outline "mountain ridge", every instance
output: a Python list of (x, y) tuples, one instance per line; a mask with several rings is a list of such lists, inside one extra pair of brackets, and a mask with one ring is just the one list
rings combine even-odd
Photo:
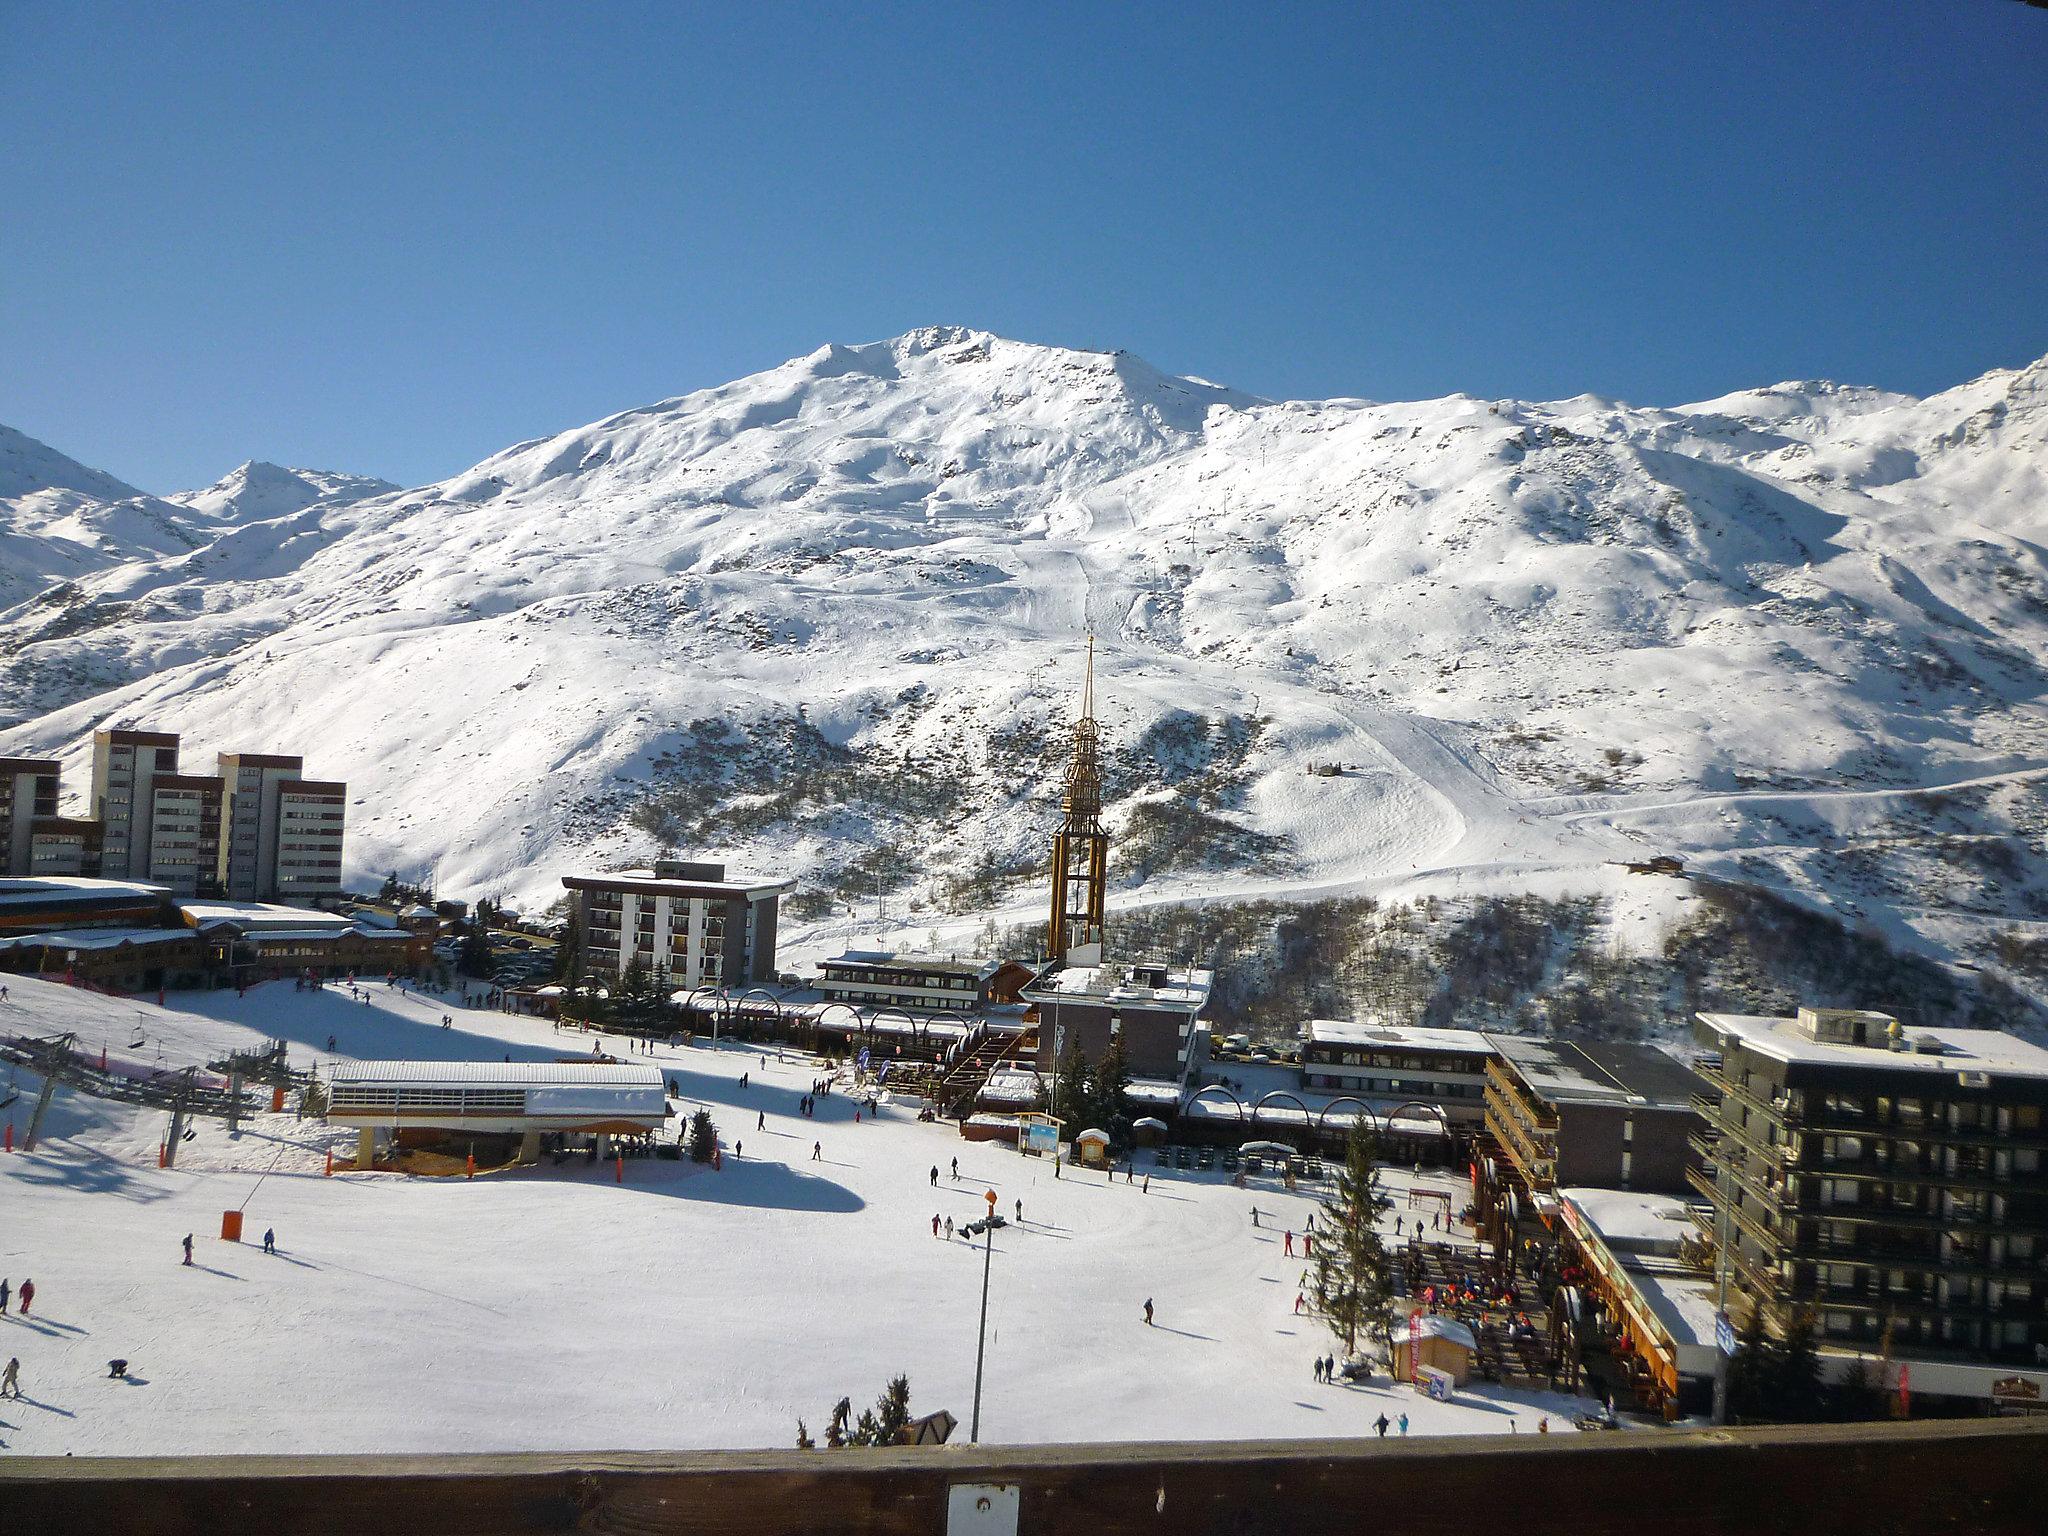
[[(1950, 954), (1974, 953), (1987, 923), (2036, 924), (2048, 906), (2033, 859), (2005, 891), (1945, 869), (1954, 897), (1927, 903), (1935, 835), (1895, 805), (1882, 835), (1839, 792), (1903, 795), (2047, 766), (2048, 359), (1921, 398), (1808, 380), (1666, 409), (1599, 400), (1273, 401), (1162, 373), (1130, 355), (1038, 347), (959, 327), (928, 327), (882, 342), (827, 346), (759, 373), (509, 447), (434, 485), (319, 503), (84, 577), (0, 616), (0, 746), (77, 754), (94, 723), (150, 720), (225, 745), (300, 751), (352, 785), (352, 876), (399, 872), (540, 901), (565, 863), (645, 857), (665, 839), (810, 874), (823, 901), (887, 849), (917, 869), (898, 889), (935, 926), (1028, 906), (1026, 867), (1043, 840), (1081, 637), (1098, 636), (1106, 728), (1123, 764), (1121, 901), (1606, 879), (1611, 863), (1653, 845), (1756, 876)], [(1940, 833), (2038, 851), (2047, 814), (2034, 778), (2010, 777)], [(1878, 861), (1863, 887), (1825, 864), (1843, 837)], [(1356, 771), (1318, 780), (1303, 769), (1335, 758)]]

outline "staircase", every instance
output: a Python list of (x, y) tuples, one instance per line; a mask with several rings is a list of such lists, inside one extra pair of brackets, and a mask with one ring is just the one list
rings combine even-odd
[(941, 1113), (961, 1119), (972, 1113), (977, 1096), (995, 1071), (1009, 1063), (1035, 1061), (1039, 1043), (1036, 1028), (998, 1029), (983, 1022), (962, 1041), (957, 1051), (942, 1064), (943, 1070), (932, 1096)]

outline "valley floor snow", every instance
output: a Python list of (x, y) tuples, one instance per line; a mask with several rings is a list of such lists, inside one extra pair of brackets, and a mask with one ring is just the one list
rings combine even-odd
[[(729, 1045), (665, 1051), (655, 1058), (680, 1089), (681, 1113), (708, 1104), (730, 1150), (723, 1172), (658, 1160), (628, 1161), (625, 1184), (584, 1161), (463, 1181), (320, 1172), (326, 1147), (350, 1140), (288, 1116), (258, 1117), (236, 1141), (205, 1119), (171, 1172), (154, 1166), (164, 1116), (61, 1091), (39, 1151), (0, 1158), (0, 1276), (37, 1285), (33, 1313), (0, 1319), (0, 1352), (21, 1358), (23, 1400), (0, 1402), (0, 1446), (18, 1453), (84, 1455), (790, 1446), (799, 1416), (818, 1434), (838, 1397), (870, 1403), (891, 1374), (908, 1372), (914, 1411), (970, 1414), (982, 1253), (931, 1235), (932, 1216), (974, 1219), (993, 1189), (1007, 1219), (994, 1247), (983, 1439), (994, 1442), (1366, 1435), (1381, 1412), (1425, 1434), (1568, 1428), (1573, 1399), (1475, 1385), (1446, 1406), (1397, 1386), (1318, 1386), (1311, 1365), (1331, 1338), (1293, 1307), (1304, 1265), (1282, 1256), (1281, 1228), (1300, 1228), (1315, 1205), (1268, 1182), (1240, 1192), (1218, 1176), (1149, 1169), (1150, 1191), (962, 1139), (899, 1105), (856, 1124), (850, 1098), (822, 1098), (816, 1121), (798, 1114), (818, 1064)], [(75, 1032), (117, 1054), (185, 1062), (266, 1036), (288, 1039), (296, 1062), (342, 1055), (536, 1060), (586, 1049), (582, 1038), (429, 994), (257, 991), (174, 996), (167, 1010), (12, 977), (0, 1035)], [(219, 1241), (221, 1212), (246, 1206), (247, 1243)], [(1410, 1183), (1452, 1189), (1450, 1180), (1392, 1176), (1399, 1215)], [(0, 1114), (24, 1128), (32, 1091)], [(196, 1233), (195, 1266), (181, 1266), (179, 1241)], [(128, 1380), (108, 1379), (107, 1360), (128, 1359)], [(276, 1229), (279, 1254), (260, 1252), (264, 1229)]]

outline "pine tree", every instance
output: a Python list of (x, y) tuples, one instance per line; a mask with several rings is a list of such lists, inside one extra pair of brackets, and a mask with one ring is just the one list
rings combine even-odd
[(692, 1115), (687, 1150), (689, 1158), (696, 1163), (708, 1163), (712, 1161), (718, 1146), (718, 1137), (716, 1128), (708, 1109), (700, 1108)]
[(876, 1414), (880, 1436), (876, 1444), (896, 1444), (910, 1421), (909, 1405), (910, 1393), (907, 1375), (899, 1375), (888, 1383), (877, 1403)]
[(1730, 1416), (1738, 1420), (1758, 1421), (1770, 1417), (1769, 1405), (1770, 1383), (1776, 1373), (1775, 1348), (1765, 1329), (1761, 1308), (1753, 1308), (1738, 1335), (1737, 1349), (1728, 1364), (1727, 1398)]
[(797, 1431), (796, 1448), (803, 1450), (810, 1450), (815, 1449), (815, 1443), (810, 1435), (804, 1420), (800, 1417), (797, 1422)]
[(1822, 1417), (1827, 1398), (1822, 1382), (1815, 1323), (1811, 1313), (1803, 1309), (1793, 1316), (1774, 1356), (1770, 1396), (1771, 1417), (1786, 1422), (1808, 1422)]
[(1088, 1117), (1092, 1110), (1090, 1069), (1076, 1033), (1069, 1036), (1068, 1043), (1057, 1064), (1057, 1100), (1051, 1112), (1064, 1122), (1068, 1136), (1090, 1127)]
[(472, 922), (464, 936), (458, 955), (458, 968), (466, 977), (485, 978), (492, 974), (493, 962), (490, 941), (484, 926), (478, 922)]
[(1348, 1358), (1356, 1355), (1358, 1335), (1377, 1322), (1383, 1327), (1392, 1298), (1391, 1262), (1376, 1224), (1393, 1203), (1381, 1190), (1372, 1133), (1355, 1123), (1347, 1141), (1345, 1164), (1338, 1173), (1332, 1193), (1322, 1202), (1325, 1216), (1318, 1242), (1311, 1285), (1316, 1305)]
[(1121, 1032), (1113, 1035), (1091, 1079), (1089, 1096), (1095, 1125), (1110, 1135), (1113, 1146), (1121, 1147), (1127, 1139), (1130, 1122), (1124, 1096), (1131, 1077)]

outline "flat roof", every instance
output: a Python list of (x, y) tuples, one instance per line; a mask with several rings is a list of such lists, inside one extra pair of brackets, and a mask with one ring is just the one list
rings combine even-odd
[(1563, 1041), (1545, 1037), (1488, 1034), (1487, 1040), (1541, 1099), (1558, 1104), (1639, 1104), (1668, 1109), (1688, 1107), (1689, 1097), (1705, 1090), (1705, 1083), (1678, 1059), (1652, 1046), (1632, 1043)]
[(1135, 1005), (1146, 1004), (1193, 1012), (1206, 1005), (1213, 983), (1213, 972), (1200, 968), (1165, 968), (1166, 985), (1156, 987), (1133, 978), (1134, 967), (1084, 966), (1060, 969), (1042, 976), (1023, 991), (1025, 996), (1076, 1001), (1093, 1001)]
[(54, 774), (60, 771), (59, 760), (23, 757), (0, 756), (0, 773)]
[(762, 896), (783, 894), (795, 888), (796, 878), (781, 879), (749, 878), (702, 879), (676, 876), (658, 876), (653, 870), (635, 869), (604, 873), (573, 874), (562, 877), (564, 886), (570, 889), (587, 890), (591, 889), (642, 892), (653, 894), (686, 894), (711, 892), (754, 899)]
[(119, 948), (123, 945), (142, 946), (179, 942), (197, 942), (192, 930), (171, 928), (95, 928), (79, 930), (54, 930), (0, 937), (0, 949), (25, 948), (56, 948), (90, 950)]
[(203, 927), (226, 923), (257, 930), (280, 928), (337, 930), (354, 925), (350, 917), (318, 910), (275, 903), (224, 901), (181, 901), (177, 903), (180, 911), (194, 927)]
[(1675, 1253), (1678, 1243), (1700, 1231), (1690, 1213), (1694, 1203), (1669, 1195), (1588, 1187), (1559, 1188), (1557, 1199), (1572, 1206), (1595, 1233), (1617, 1250), (1666, 1248)]
[(990, 960), (967, 959), (913, 951), (881, 951), (849, 950), (837, 956), (821, 960), (819, 966), (862, 966), (964, 975), (982, 979), (994, 974), (1001, 962)]
[(1903, 1036), (1908, 1043), (1925, 1040), (1940, 1044), (1940, 1052), (1894, 1051), (1888, 1045), (1864, 1046), (1819, 1041), (1806, 1034), (1795, 1018), (1701, 1012), (1697, 1019), (1724, 1039), (1738, 1038), (1744, 1047), (1785, 1062), (1878, 1071), (1951, 1074), (1968, 1071), (2032, 1079), (2048, 1079), (2048, 1051), (2015, 1035), (1996, 1030), (1906, 1027)]
[(660, 1067), (650, 1064), (624, 1063), (515, 1062), (379, 1060), (337, 1061), (328, 1069), (331, 1082), (364, 1083), (546, 1085), (598, 1085), (628, 1087), (650, 1086), (665, 1090), (666, 1080)]
[(108, 899), (114, 898), (155, 899), (169, 894), (169, 887), (137, 882), (105, 880), (95, 878), (47, 876), (0, 879), (0, 906), (12, 905), (29, 906), (65, 900)]
[(1497, 1054), (1487, 1036), (1481, 1031), (1420, 1026), (1394, 1026), (1362, 1022), (1313, 1019), (1305, 1027), (1309, 1042), (1372, 1048), (1391, 1047), (1491, 1055)]

